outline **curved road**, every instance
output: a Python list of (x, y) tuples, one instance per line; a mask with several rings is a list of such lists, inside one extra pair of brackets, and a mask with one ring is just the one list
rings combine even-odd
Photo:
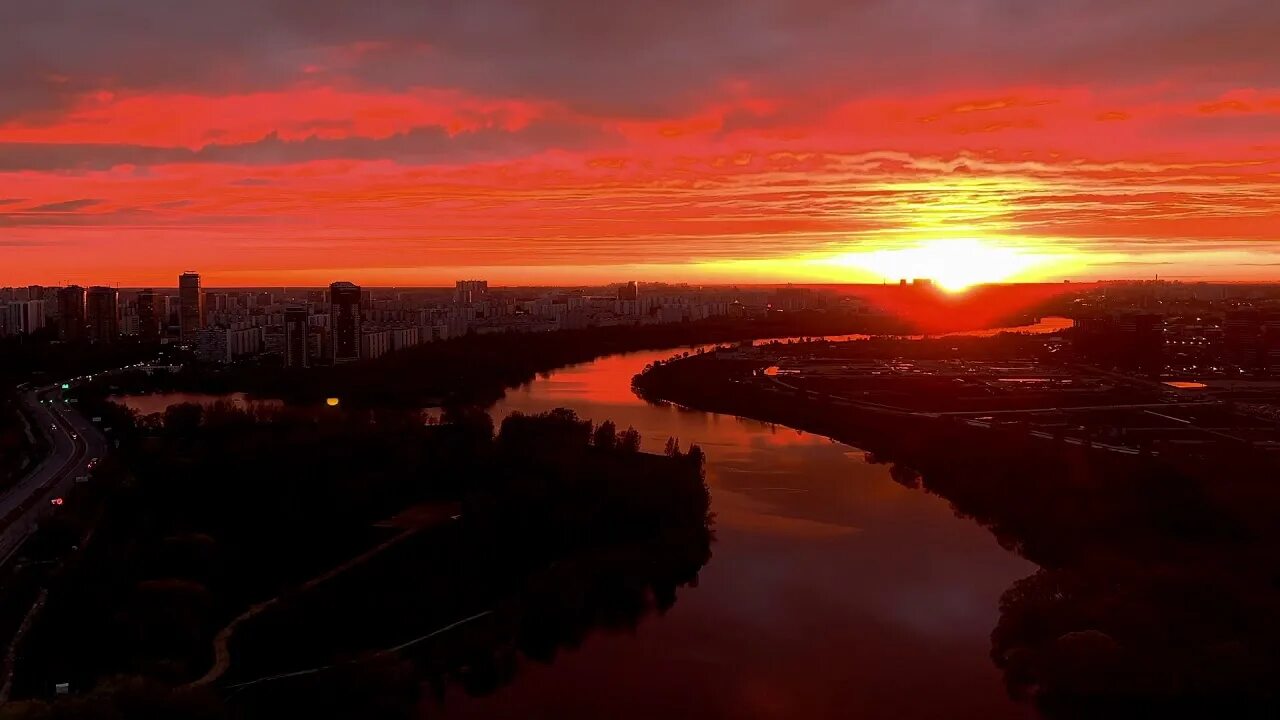
[(23, 392), (22, 399), (28, 417), (47, 440), (51, 449), (47, 457), (23, 478), (0, 494), (0, 563), (6, 561), (36, 527), (41, 520), (57, 510), (51, 500), (68, 495), (76, 477), (87, 474), (90, 460), (104, 456), (108, 447), (105, 437), (87, 420), (62, 402), (58, 386), (48, 386)]

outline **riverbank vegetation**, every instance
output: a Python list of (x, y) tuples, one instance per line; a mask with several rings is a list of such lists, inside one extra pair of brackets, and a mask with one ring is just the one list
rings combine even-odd
[[(646, 614), (664, 612), (675, 603), (679, 587), (693, 583), (710, 556), (709, 497), (701, 480), (703, 459), (700, 449), (657, 455), (636, 452), (632, 432), (617, 433), (608, 422), (594, 429), (564, 410), (545, 416), (509, 415), (496, 438), (498, 465), (518, 464), (522, 470), (497, 472), (461, 506), (461, 523), (448, 523), (416, 537), (342, 577), (255, 620), (244, 628), (234, 652), (236, 660), (228, 687), (240, 687), (229, 702), (250, 716), (268, 716), (303, 706), (312, 713), (339, 706), (355, 714), (375, 698), (394, 717), (417, 717), (414, 711), (453, 681), (472, 694), (488, 693), (513, 679), (522, 661), (551, 662), (560, 648), (577, 646), (598, 629), (633, 629)], [(371, 669), (389, 665), (400, 671), (370, 684)], [(315, 672), (302, 676), (279, 674), (319, 665)], [(428, 566), (417, 560), (425, 555), (435, 558)]]
[[(8, 717), (98, 717), (109, 708), (193, 716), (219, 716), (228, 711), (208, 686), (174, 691), (201, 676), (213, 663), (213, 637), (254, 603), (282, 599), (232, 639), (231, 677), (325, 663), (334, 656), (371, 650), (470, 610), (531, 617), (552, 598), (575, 598), (584, 588), (646, 590), (656, 608), (674, 601), (674, 587), (691, 582), (710, 555), (709, 505), (700, 450), (662, 455), (642, 454), (636, 434), (578, 419), (571, 411), (508, 418), (497, 433), (484, 412), (450, 411), (441, 422), (428, 422), (416, 411), (241, 409), (225, 404), (172, 406), (161, 416), (136, 418), (86, 392), (83, 406), (103, 415), (121, 445), (116, 456), (127, 474), (110, 492), (90, 543), (51, 586), (48, 604), (23, 646), (14, 695), (31, 699), (5, 709)], [(409, 532), (413, 536), (344, 576), (294, 596), (294, 588), (363, 552)], [(432, 667), (441, 673), (465, 666), (483, 647), (472, 642), (461, 649), (435, 648)], [(583, 629), (604, 620), (575, 601), (563, 624)], [(69, 682), (75, 698), (48, 704), (56, 683)], [(492, 636), (488, 652), (497, 656), (514, 641), (508, 636)], [(334, 607), (355, 613), (350, 625), (331, 622)], [(405, 510), (454, 506), (454, 516)], [(407, 582), (405, 592), (383, 590)]]
[(777, 423), (828, 436), (867, 449), (871, 460), (890, 464), (896, 481), (943, 496), (962, 514), (988, 527), (1002, 544), (1043, 567), (1005, 592), (992, 639), (992, 656), (1014, 696), (1032, 699), (1047, 716), (1064, 718), (1139, 717), (1197, 711), (1213, 715), (1247, 716), (1280, 708), (1280, 629), (1273, 620), (1280, 612), (1280, 493), (1275, 454), (1265, 447), (1237, 444), (1208, 445), (1202, 450), (1120, 453), (1036, 437), (1016, 426), (975, 427), (958, 419), (876, 411), (749, 381), (760, 361), (719, 359), (707, 354), (660, 364), (634, 379), (637, 388), (649, 398)]
[(15, 393), (10, 392), (6, 389), (0, 389), (0, 489), (7, 488), (34, 467), (47, 451), (47, 443), (38, 429), (30, 425), (24, 417), (21, 407), (21, 402)]
[(633, 326), (612, 326), (539, 333), (509, 333), (472, 335), (406, 348), (379, 358), (345, 365), (290, 369), (267, 364), (189, 365), (176, 375), (147, 375), (140, 372), (110, 379), (121, 392), (196, 392), (214, 394), (244, 392), (256, 398), (280, 399), (290, 404), (317, 404), (335, 396), (345, 405), (370, 408), (417, 408), (432, 405), (487, 405), (499, 400), (507, 389), (529, 383), (541, 373), (619, 353), (778, 336), (905, 331), (909, 326), (882, 316), (804, 311), (793, 313), (776, 313), (766, 318), (717, 318), (694, 322)]
[(92, 372), (117, 368), (143, 361), (153, 360), (163, 347), (157, 343), (143, 343), (134, 338), (123, 337), (112, 343), (92, 343), (87, 341), (67, 342), (59, 339), (56, 328), (47, 327), (28, 335), (16, 335), (0, 338), (0, 386), (9, 387), (23, 382), (36, 386)]

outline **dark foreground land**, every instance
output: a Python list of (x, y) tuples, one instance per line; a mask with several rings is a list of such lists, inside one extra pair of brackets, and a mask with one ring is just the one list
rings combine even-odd
[[(417, 411), (244, 411), (228, 406), (174, 406), (162, 416), (139, 419), (87, 392), (82, 404), (107, 416), (123, 443), (88, 491), (68, 508), (62, 528), (38, 536), (63, 562), (39, 618), (24, 638), (4, 718), (245, 717), (407, 717), (448, 681), (482, 693), (507, 682), (523, 659), (545, 660), (598, 627), (626, 627), (667, 608), (710, 558), (710, 513), (701, 451), (644, 454), (637, 433), (579, 420), (571, 411), (508, 418), (496, 434), (486, 414), (462, 411), (428, 424)], [(69, 682), (73, 697), (54, 701), (56, 684)], [(273, 676), (300, 670), (311, 671), (282, 680)]]
[(46, 450), (44, 446), (43, 435), (25, 421), (20, 409), (20, 403), (16, 395), (8, 392), (0, 392), (0, 491), (19, 479), (35, 465)]
[[(636, 388), (649, 399), (774, 422), (835, 438), (866, 449), (873, 460), (892, 464), (893, 478), (947, 498), (959, 513), (988, 526), (1002, 544), (1042, 566), (1040, 571), (1010, 587), (1001, 601), (1001, 619), (992, 634), (992, 656), (1013, 695), (1030, 699), (1048, 716), (1067, 718), (1179, 716), (1188, 712), (1217, 717), (1273, 716), (1280, 706), (1280, 500), (1277, 459), (1268, 445), (1221, 433), (1208, 443), (1142, 443), (1133, 448), (1033, 431), (1028, 422), (971, 422), (972, 417), (920, 411), (936, 404), (954, 411), (960, 396), (925, 377), (895, 386), (895, 406), (860, 399), (868, 385), (848, 387), (831, 380), (809, 385), (765, 373), (782, 356), (804, 356), (805, 361), (878, 355), (895, 363), (956, 352), (955, 340), (917, 342), (891, 341), (782, 348), (776, 353), (729, 351), (681, 358), (654, 366), (635, 378)], [(964, 354), (1009, 362), (1044, 352), (1041, 341), (1006, 337), (963, 341)]]

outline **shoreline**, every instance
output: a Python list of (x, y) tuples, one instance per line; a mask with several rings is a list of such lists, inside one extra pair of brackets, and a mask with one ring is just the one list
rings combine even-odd
[[(865, 451), (870, 462), (888, 464), (893, 481), (946, 499), (957, 514), (989, 530), (1001, 546), (1040, 566), (1034, 574), (1013, 584), (1000, 599), (1000, 619), (992, 633), (991, 657), (1013, 691), (1050, 714), (1112, 717), (1119, 707), (1164, 712), (1186, 706), (1230, 708), (1280, 706), (1275, 690), (1277, 638), (1266, 628), (1280, 602), (1271, 580), (1278, 541), (1265, 498), (1276, 494), (1263, 471), (1273, 461), (1261, 453), (1241, 451), (1208, 458), (1121, 453), (1034, 436), (1024, 427), (974, 427), (945, 415), (887, 411), (849, 401), (843, 404), (801, 391), (748, 382), (766, 361), (708, 353), (652, 365), (632, 380), (642, 399), (784, 426), (835, 440)], [(1190, 622), (1185, 603), (1189, 597), (1209, 597)], [(1181, 694), (1169, 692), (1178, 687), (1194, 689)]]

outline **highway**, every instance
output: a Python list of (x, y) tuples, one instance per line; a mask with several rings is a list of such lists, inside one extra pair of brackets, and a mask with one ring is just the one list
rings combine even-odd
[(21, 395), (26, 414), (49, 444), (50, 452), (30, 473), (0, 494), (0, 563), (6, 561), (45, 517), (59, 510), (51, 501), (69, 494), (77, 476), (88, 474), (90, 460), (105, 456), (108, 446), (105, 437), (87, 420), (62, 402), (56, 385), (28, 390)]

